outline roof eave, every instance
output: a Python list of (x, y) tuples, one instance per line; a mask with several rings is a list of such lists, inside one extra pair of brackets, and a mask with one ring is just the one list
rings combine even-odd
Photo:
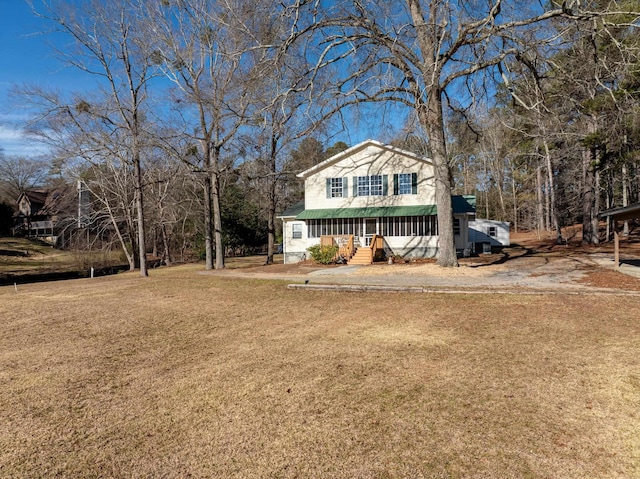
[(636, 218), (640, 217), (640, 202), (639, 204), (629, 205), (631, 206), (617, 208), (604, 211), (599, 214), (599, 217), (603, 218), (608, 217), (612, 217), (616, 220), (622, 221)]

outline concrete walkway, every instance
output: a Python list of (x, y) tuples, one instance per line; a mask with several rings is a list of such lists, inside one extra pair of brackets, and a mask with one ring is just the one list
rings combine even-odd
[(584, 295), (633, 296), (640, 297), (640, 292), (614, 290), (599, 288), (588, 288), (584, 290), (551, 290), (515, 288), (509, 289), (495, 289), (487, 290), (452, 288), (427, 288), (411, 286), (371, 285), (343, 284), (330, 284), (294, 283), (287, 285), (287, 289), (302, 290), (339, 291), (344, 292), (377, 293), (420, 293), (443, 294), (507, 294), (530, 295)]
[[(394, 292), (447, 293), (454, 292), (472, 294), (596, 294), (640, 296), (640, 292), (609, 288), (599, 288), (589, 285), (586, 280), (590, 272), (598, 271), (601, 267), (613, 269), (613, 260), (605, 254), (583, 255), (534, 254), (530, 255), (520, 254), (489, 264), (479, 262), (466, 264), (458, 268), (442, 268), (432, 264), (377, 264), (370, 266), (341, 266), (333, 268), (322, 268), (298, 273), (278, 272), (253, 268), (249, 270), (226, 270), (210, 273), (230, 277), (279, 280), (288, 281), (290, 289), (326, 290), (368, 292)], [(635, 266), (638, 262), (622, 264), (621, 272), (640, 278), (640, 267)]]

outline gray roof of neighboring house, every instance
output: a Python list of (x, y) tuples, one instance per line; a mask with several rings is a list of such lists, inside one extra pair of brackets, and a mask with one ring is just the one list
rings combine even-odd
[(291, 217), (296, 217), (305, 210), (305, 205), (304, 201), (299, 201), (301, 202), (296, 203), (288, 208), (277, 216), (278, 218)]
[(600, 217), (606, 217), (610, 216), (617, 220), (627, 220), (636, 218), (640, 218), (640, 203), (618, 208), (617, 208), (604, 211), (599, 214)]

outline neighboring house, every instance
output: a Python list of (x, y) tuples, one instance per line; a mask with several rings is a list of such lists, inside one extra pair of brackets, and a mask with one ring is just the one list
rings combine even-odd
[(31, 237), (37, 237), (54, 245), (64, 243), (65, 235), (69, 236), (73, 230), (83, 226), (82, 219), (87, 215), (88, 203), (88, 192), (84, 191), (79, 182), (77, 190), (70, 185), (49, 189), (33, 189), (22, 192), (17, 201), (18, 209), (16, 216), (17, 224), (14, 228), (14, 234), (21, 234)]
[[(439, 240), (433, 164), (430, 160), (410, 152), (372, 140), (367, 140), (336, 155), (299, 174), (305, 181), (305, 201), (288, 209), (279, 216), (283, 221), (283, 250), (286, 264), (306, 259), (308, 247), (321, 242), (326, 243), (326, 238), (333, 237), (333, 243), (340, 246), (352, 240), (355, 248), (364, 249), (370, 247), (373, 237), (387, 255), (398, 255), (408, 258), (434, 257), (437, 253)], [(460, 252), (471, 247), (469, 236), (469, 222), (475, 219), (475, 196), (453, 196), (454, 228), (456, 247)]]

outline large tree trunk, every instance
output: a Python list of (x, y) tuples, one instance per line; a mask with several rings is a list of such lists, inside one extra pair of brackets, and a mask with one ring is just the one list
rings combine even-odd
[(277, 144), (277, 138), (274, 134), (271, 139), (268, 174), (268, 206), (267, 204), (268, 212), (268, 239), (268, 244), (266, 264), (273, 264), (274, 260), (275, 232), (276, 200), (276, 166)]
[(439, 243), (438, 248), (437, 264), (446, 267), (454, 267), (458, 266), (453, 227), (453, 212), (451, 195), (452, 187), (450, 170), (447, 159), (446, 144), (444, 133), (444, 123), (442, 110), (441, 93), (438, 88), (433, 88), (428, 94), (428, 108), (419, 108), (419, 118), (429, 137), (429, 144), (434, 165), (435, 191), (437, 210)]
[(548, 177), (549, 203), (550, 216), (553, 221), (556, 234), (556, 244), (561, 244), (564, 242), (562, 237), (560, 217), (556, 202), (556, 197), (554, 176), (552, 159), (548, 143), (545, 137), (543, 141), (545, 152), (546, 168)]
[[(612, 208), (613, 188), (614, 176), (610, 168), (607, 175), (607, 186), (605, 196), (605, 207), (607, 210)], [(611, 231), (612, 224), (610, 216), (607, 216), (606, 219), (605, 238), (605, 242), (609, 242), (611, 239), (612, 229)]]
[(212, 187), (213, 224), (214, 234), (215, 258), (215, 269), (224, 269), (224, 250), (222, 238), (222, 226), (220, 200), (220, 187), (219, 174), (216, 167), (216, 171), (212, 173), (211, 177)]
[[(138, 244), (137, 227), (137, 223), (135, 217), (136, 199), (134, 191), (134, 197), (132, 198), (132, 202), (133, 206), (126, 206), (125, 215), (126, 215), (125, 220), (127, 224), (127, 228), (129, 232), (129, 238), (131, 245), (131, 250), (133, 258), (134, 264), (132, 271), (139, 268), (140, 264), (139, 263), (140, 258)], [(135, 183), (134, 186), (135, 189)]]
[(274, 260), (275, 238), (275, 201), (270, 197), (268, 208), (268, 244), (267, 257), (266, 264), (273, 264)]
[(163, 247), (163, 259), (166, 266), (170, 266), (172, 263), (172, 257), (170, 249), (170, 245), (169, 236), (167, 230), (166, 224), (163, 223), (161, 226), (161, 236)]
[(135, 184), (135, 202), (137, 213), (138, 246), (140, 275), (144, 277), (148, 276), (146, 257), (146, 252), (145, 229), (144, 220), (142, 176), (141, 171), (140, 159), (139, 157), (134, 160)]
[(594, 235), (593, 224), (594, 226), (595, 182), (595, 174), (593, 164), (593, 159), (595, 155), (595, 148), (585, 148), (583, 151), (583, 181), (582, 204), (583, 221), (582, 222), (583, 244), (598, 244), (597, 230)]
[(210, 138), (206, 137), (200, 140), (203, 157), (203, 162), (205, 171), (205, 175), (203, 188), (204, 210), (204, 225), (205, 247), (205, 270), (213, 270), (213, 236), (212, 213), (212, 168), (213, 168), (211, 155)]
[(220, 163), (220, 145), (215, 145), (211, 161), (211, 199), (213, 218), (213, 236), (215, 251), (215, 269), (224, 269), (224, 250), (222, 238), (222, 223), (220, 201), (220, 172), (219, 167)]
[(205, 263), (206, 261), (205, 270), (213, 270), (213, 236), (212, 213), (212, 178), (208, 172), (204, 182), (204, 219), (205, 241)]
[[(625, 207), (629, 205), (628, 196), (628, 176), (627, 167), (625, 162), (623, 162), (622, 165), (622, 206)], [(629, 236), (629, 221), (625, 220), (623, 224), (623, 236)]]
[(541, 237), (542, 233), (545, 229), (544, 206), (543, 202), (542, 171), (542, 167), (538, 161), (536, 168), (536, 209), (537, 221), (536, 221), (538, 237), (539, 239)]
[(513, 162), (511, 162), (511, 189), (513, 206), (513, 220), (514, 232), (518, 234), (518, 200), (516, 188), (516, 182), (514, 172)]
[(420, 124), (427, 133), (434, 167), (435, 191), (437, 208), (438, 230), (439, 239), (438, 243), (437, 264), (446, 267), (454, 267), (458, 266), (453, 227), (453, 212), (451, 195), (452, 191), (452, 177), (446, 149), (445, 126), (442, 103), (443, 92), (441, 88), (440, 79), (442, 65), (438, 62), (439, 58), (439, 53), (436, 46), (439, 35), (435, 20), (438, 16), (439, 6), (438, 1), (430, 4), (430, 12), (431, 22), (425, 22), (422, 12), (422, 4), (417, 0), (406, 0), (413, 23), (416, 29), (418, 43), (422, 54), (421, 73), (425, 78), (427, 87), (422, 88), (415, 82), (412, 86), (416, 110)]
[(592, 214), (591, 218), (592, 238), (592, 244), (599, 244), (599, 228), (600, 198), (600, 186), (601, 180), (600, 176), (600, 172), (597, 168), (594, 173), (594, 202)]

